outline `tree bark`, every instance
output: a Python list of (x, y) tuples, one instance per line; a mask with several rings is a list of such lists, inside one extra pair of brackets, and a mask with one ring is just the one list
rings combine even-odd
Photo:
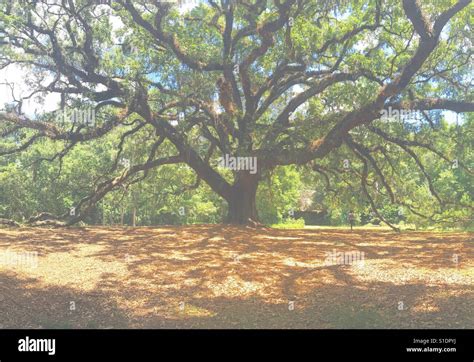
[(252, 224), (258, 224), (258, 217), (256, 203), (256, 194), (258, 186), (258, 179), (257, 175), (248, 174), (248, 171), (242, 171), (238, 175), (234, 184), (232, 187), (232, 191), (230, 197), (226, 200), (228, 204), (228, 213), (226, 221), (227, 223), (243, 225)]

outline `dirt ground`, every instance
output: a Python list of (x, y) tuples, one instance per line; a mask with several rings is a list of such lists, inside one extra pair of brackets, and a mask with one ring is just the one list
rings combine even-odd
[(289, 230), (255, 229), (216, 225), (147, 228), (0, 229), (0, 328), (474, 328), (474, 235), (470, 233), (444, 233), (410, 232), (399, 234), (389, 231), (314, 229)]

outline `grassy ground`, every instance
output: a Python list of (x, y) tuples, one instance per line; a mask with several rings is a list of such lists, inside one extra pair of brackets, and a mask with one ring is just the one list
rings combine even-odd
[[(141, 228), (22, 229), (0, 229), (0, 327), (7, 328), (474, 328), (474, 234), (458, 232), (448, 233), (410, 232), (399, 234), (386, 230), (311, 228), (296, 230), (254, 229), (215, 225)], [(37, 265), (12, 258), (26, 252), (38, 252)], [(330, 258), (333, 252), (359, 256), (359, 260)]]

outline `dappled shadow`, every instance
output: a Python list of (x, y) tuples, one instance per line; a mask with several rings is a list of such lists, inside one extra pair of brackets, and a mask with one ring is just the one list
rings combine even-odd
[[(95, 304), (97, 314), (84, 317), (85, 321), (98, 319), (98, 327), (163, 328), (394, 328), (473, 328), (474, 288), (473, 238), (471, 233), (432, 233), (418, 232), (399, 234), (387, 231), (294, 230), (253, 229), (219, 225), (195, 225), (176, 227), (144, 228), (87, 228), (50, 230), (40, 229), (0, 230), (0, 250), (35, 251), (39, 253), (38, 267), (33, 269), (1, 267), (0, 281), (19, 284), (17, 291), (30, 290), (32, 294), (19, 295), (30, 303), (44, 303), (43, 311), (51, 310), (46, 298), (58, 299), (60, 304), (75, 296), (92, 309)], [(349, 264), (328, 262), (328, 254), (357, 252), (364, 259)], [(66, 327), (84, 327), (85, 323), (63, 312)], [(29, 319), (17, 319), (18, 326)], [(55, 309), (53, 315), (59, 318), (60, 312)], [(0, 306), (7, 302), (0, 297)]]
[(52, 329), (61, 328), (125, 328), (131, 324), (126, 310), (121, 309), (106, 293), (100, 291), (84, 292), (76, 289), (43, 285), (36, 279), (30, 278), (26, 279), (0, 273), (0, 328), (48, 328)]

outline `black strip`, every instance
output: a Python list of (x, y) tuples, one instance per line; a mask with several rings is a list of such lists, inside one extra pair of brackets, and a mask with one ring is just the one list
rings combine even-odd
[[(414, 361), (421, 360), (474, 361), (474, 330), (0, 330), (0, 361), (21, 360), (168, 360), (295, 360), (369, 360), (388, 361), (392, 360)], [(51, 356), (46, 352), (18, 352), (19, 341), (27, 336), (31, 339), (55, 338), (55, 355)], [(427, 348), (456, 348), (456, 352), (434, 352)], [(426, 348), (426, 352), (407, 352), (407, 348)], [(414, 340), (428, 341), (425, 345)]]

